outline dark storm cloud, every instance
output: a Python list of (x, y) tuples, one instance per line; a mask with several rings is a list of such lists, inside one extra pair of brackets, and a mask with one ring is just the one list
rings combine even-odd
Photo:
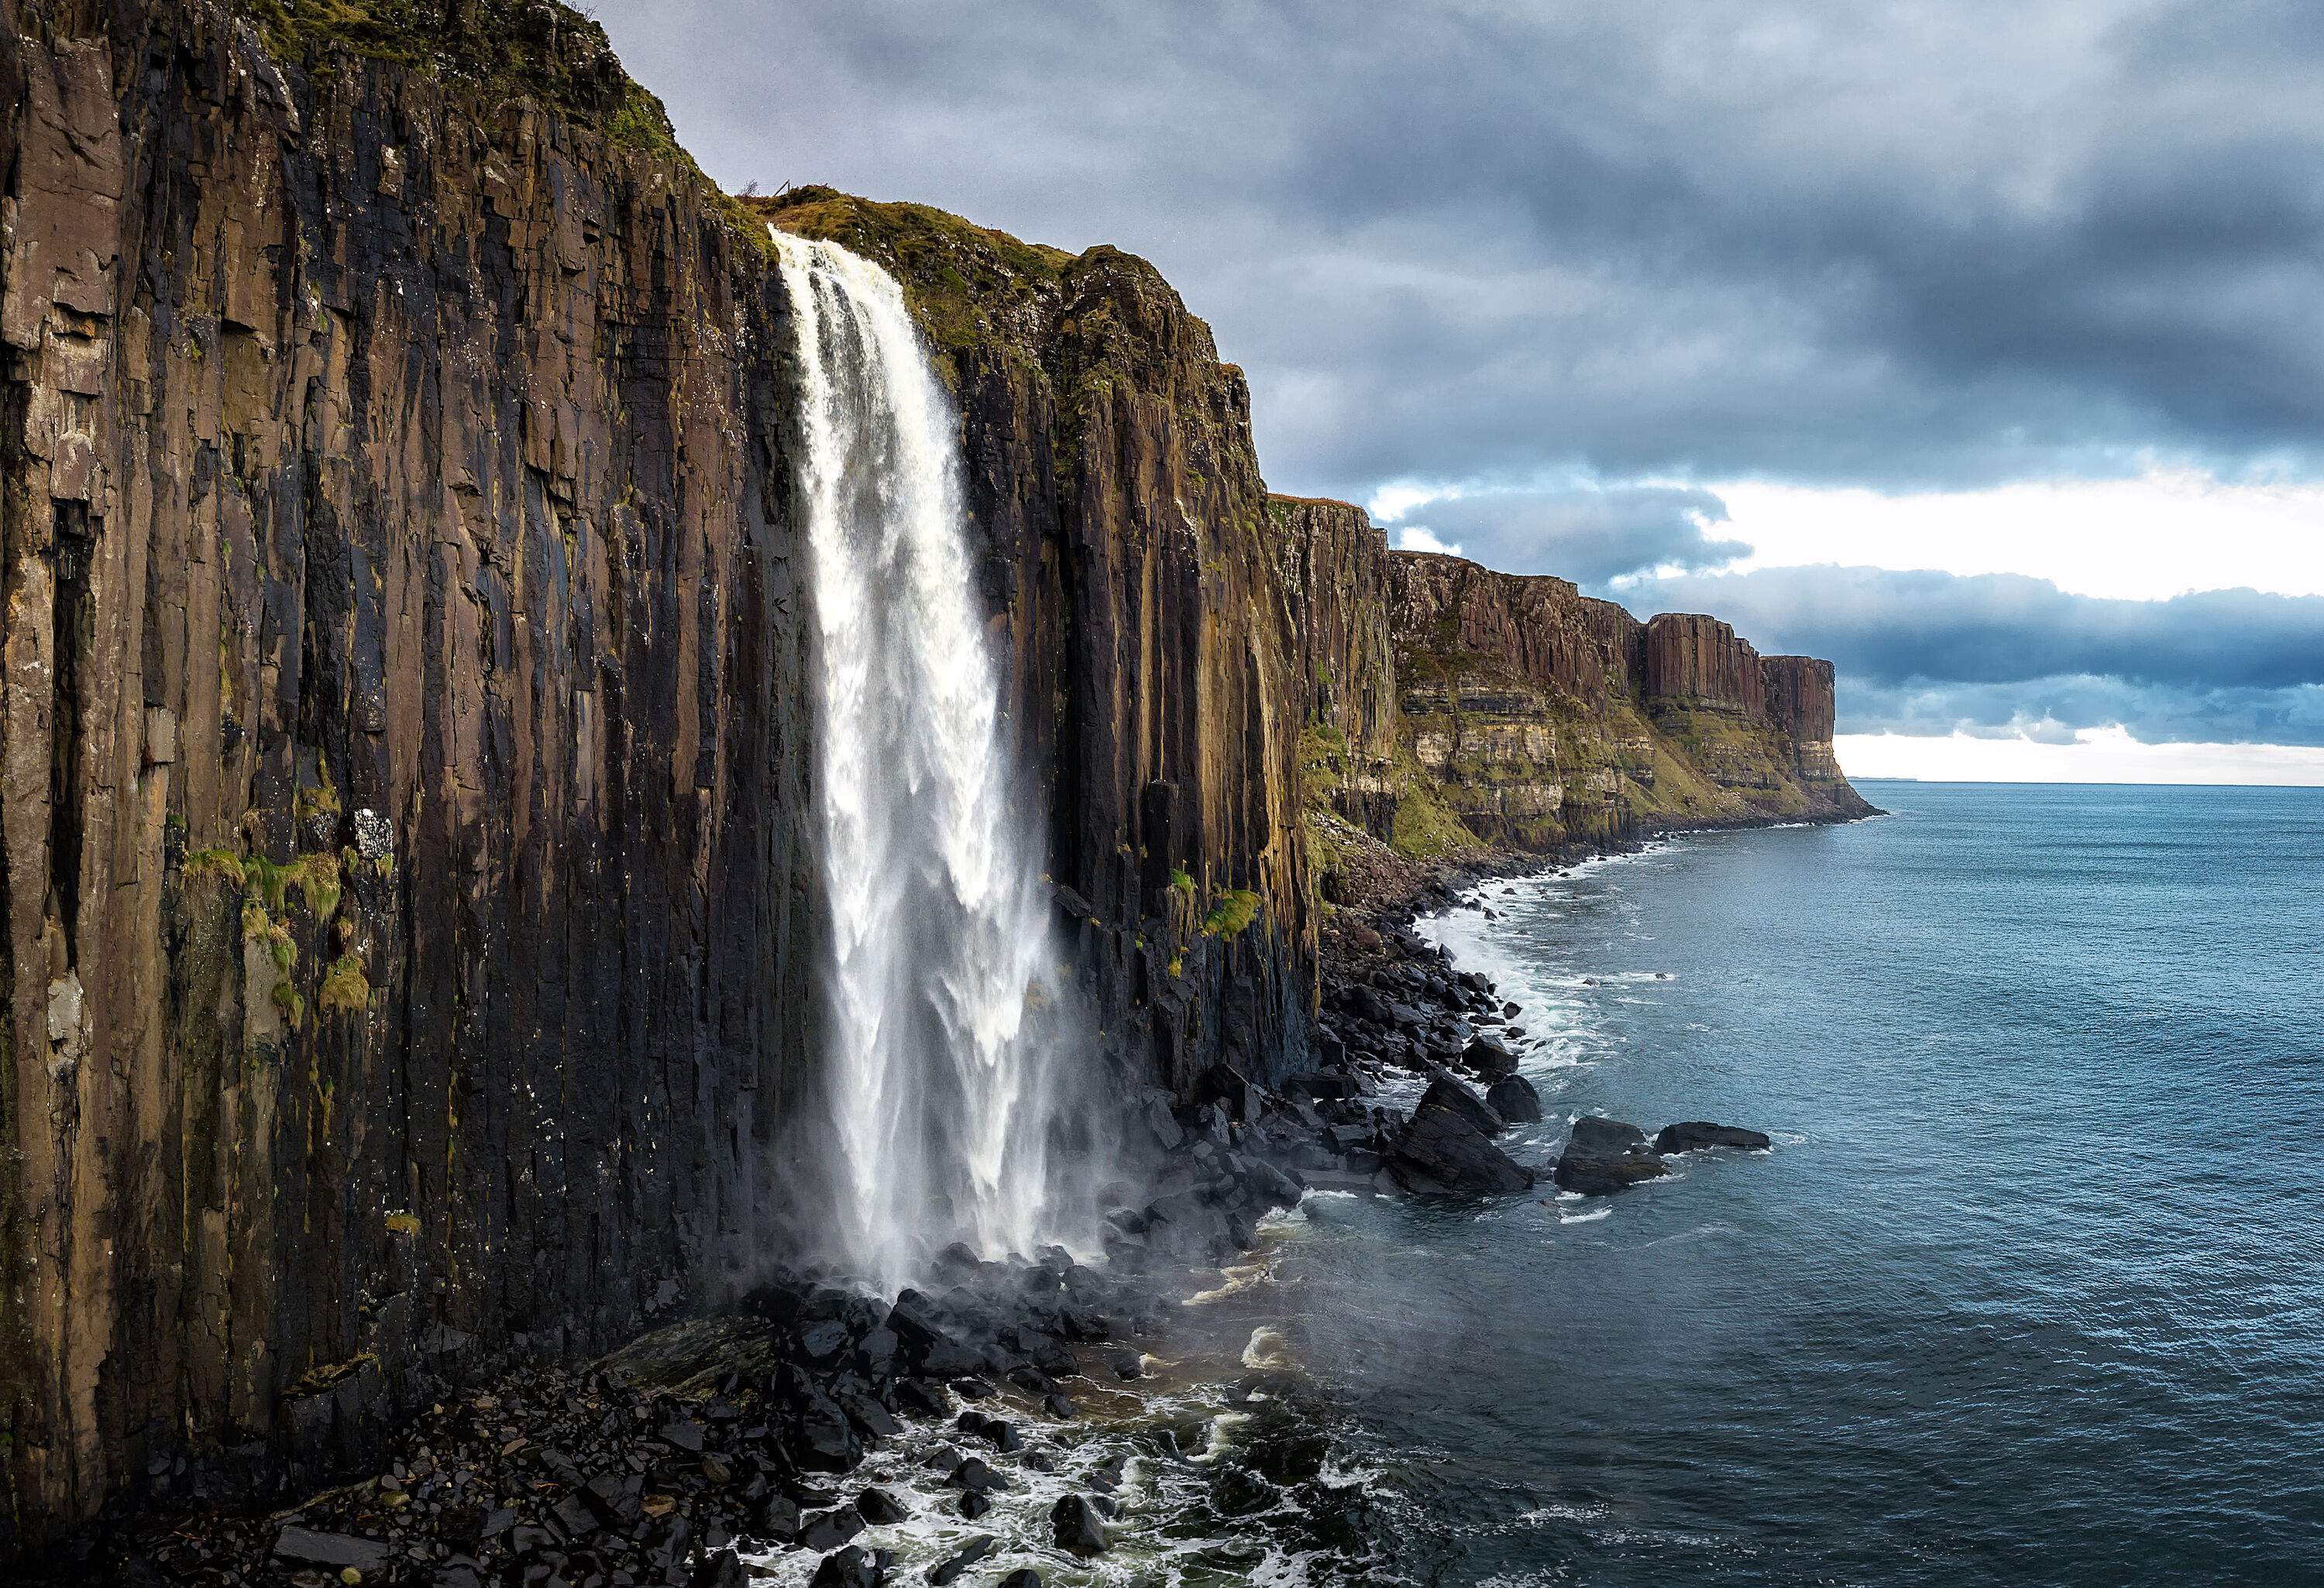
[(2276, 596), (2239, 589), (2192, 593), (2157, 602), (2106, 599), (2067, 594), (2048, 581), (2011, 575), (1963, 576), (1856, 568), (1804, 567), (1628, 582), (1609, 591), (1642, 615), (1662, 611), (1713, 611), (1766, 651), (1803, 651), (1832, 659), (1841, 676), (1842, 732), (1997, 731), (2054, 737), (2076, 728), (2121, 725), (2140, 739), (2324, 744), (2324, 597)]
[(2089, 0), (1867, 6), (1846, 0), (1541, 6), (1504, 0), (923, 4), (874, 1), (607, 0), (598, 9), (638, 75), (669, 97), (683, 134), (724, 180), (825, 180), (879, 196), (922, 198), (1048, 242), (1120, 244), (1155, 257), (1253, 376), (1264, 464), (1280, 487), (1362, 494), (1382, 480), (1762, 474), (1894, 486), (2119, 469), (2138, 454), (2308, 468), (2324, 411), (2323, 9), (2290, 0)]
[(1440, 544), (1459, 544), (1464, 556), (1492, 568), (1514, 573), (1549, 573), (1591, 585), (1665, 567), (1691, 571), (1716, 568), (1749, 555), (1748, 544), (1712, 537), (1708, 527), (1728, 518), (1726, 505), (1716, 494), (1698, 489), (1647, 486), (1554, 491), (1499, 491), (1428, 503), (1385, 526), (1391, 531), (1423, 529)]

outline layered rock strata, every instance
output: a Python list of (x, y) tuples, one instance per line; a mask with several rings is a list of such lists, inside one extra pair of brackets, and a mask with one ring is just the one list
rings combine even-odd
[(1768, 820), (1846, 818), (1870, 810), (1840, 774), (1832, 752), (1833, 709), (1830, 664), (1799, 657), (1764, 658), (1722, 622), (1694, 614), (1660, 614), (1642, 623), (1618, 605), (1585, 596), (1563, 578), (1501, 574), (1447, 555), (1392, 552), (1389, 604), (1400, 689), (1401, 733), (1445, 806), (1482, 843), (1537, 852), (1620, 839), (1640, 831)]

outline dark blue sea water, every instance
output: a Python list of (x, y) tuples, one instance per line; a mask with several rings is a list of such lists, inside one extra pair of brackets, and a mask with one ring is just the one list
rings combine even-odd
[(1286, 1352), (1320, 1384), (1342, 1469), (1366, 1472), (1371, 1528), (1390, 1540), (1377, 1577), (1434, 1583), (2264, 1584), (2324, 1583), (2324, 790), (1872, 784), (1866, 794), (1895, 815), (1860, 825), (1693, 836), (1559, 879), (1489, 889), (1498, 920), (1462, 911), (1436, 928), (1465, 965), (1492, 973), (1554, 1052), (1528, 1067), (1552, 1113), (1516, 1142), (1519, 1158), (1549, 1159), (1573, 1113), (1603, 1113), (1643, 1125), (1705, 1117), (1775, 1133), (1772, 1154), (1687, 1159), (1679, 1177), (1606, 1200), (1535, 1199), (1452, 1209), (1400, 1199), (1311, 1198), (1272, 1266)]

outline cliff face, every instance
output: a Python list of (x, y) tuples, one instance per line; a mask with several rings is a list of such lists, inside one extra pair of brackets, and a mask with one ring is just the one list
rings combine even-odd
[(1387, 539), (1358, 508), (1339, 502), (1277, 496), (1269, 500), (1270, 538), (1297, 648), (1296, 671), (1305, 691), (1301, 706), (1307, 725), (1302, 770), (1307, 799), (1327, 801), (1344, 818), (1385, 838), (1392, 833), (1402, 780), (1400, 716), (1395, 645), (1385, 596), (1392, 577)]
[(1481, 839), (1528, 850), (1622, 836), (1638, 830), (1780, 819), (1832, 819), (1869, 812), (1832, 757), (1831, 664), (1800, 657), (1765, 658), (1717, 618), (1666, 613), (1642, 623), (1619, 606), (1583, 596), (1564, 579), (1494, 572), (1455, 558), (1398, 551), (1393, 608), (1406, 727), (1418, 754), (1443, 782), (1443, 799)]
[[(1868, 809), (1841, 776), (1831, 752), (1833, 704), (1830, 664), (1802, 658), (1763, 658), (1726, 624), (1707, 617), (1666, 614), (1642, 624), (1617, 605), (1583, 596), (1565, 579), (1499, 574), (1459, 559), (1434, 554), (1379, 552), (1378, 611), (1394, 653), (1397, 706), (1356, 713), (1374, 747), (1366, 764), (1379, 789), (1363, 825), (1412, 854), (1443, 853), (1473, 842), (1545, 853), (1569, 843), (1613, 840), (1644, 828), (1859, 815)], [(1352, 506), (1285, 503), (1277, 512), (1311, 558), (1379, 543), (1379, 534)], [(1348, 775), (1353, 760), (1322, 757), (1325, 785)], [(1344, 732), (1319, 697), (1310, 707)]]
[(0, 1422), (10, 1525), (37, 1537), (148, 1473), (148, 1456), (189, 1445), (248, 1488), (350, 1442), (413, 1371), (524, 1336), (550, 1350), (604, 1344), (713, 1284), (723, 1243), (766, 1217), (774, 1122), (807, 1034), (802, 652), (788, 549), (779, 303), (755, 250), (722, 222), (716, 194), (664, 161), (522, 104), (488, 117), (420, 73), (353, 66), (280, 70), (245, 24), (212, 7), (0, 4), (0, 174), (5, 184), (0, 762), (5, 1013), (0, 1168)]
[[(9, 1548), (70, 1524), (181, 1446), (237, 1490), (356, 1446), (425, 1367), (450, 1371), (503, 1346), (583, 1350), (710, 1294), (793, 1210), (789, 1124), (813, 1085), (815, 933), (806, 610), (792, 534), (790, 324), (756, 223), (674, 160), (594, 31), (555, 7), (505, 0), (478, 24), (533, 28), (540, 81), (504, 83), (492, 57), (410, 68), (323, 51), (277, 61), (250, 23), (203, 4), (0, 4), (0, 176), (5, 176), (5, 697), (0, 697), (6, 1025), (0, 1215), (13, 1263), (0, 1287)], [(1296, 792), (1301, 669), (1270, 547), (1242, 380), (1150, 266), (1107, 249), (1070, 259), (994, 237), (956, 295), (959, 223), (895, 208), (865, 237), (845, 206), (792, 205), (776, 218), (859, 244), (905, 277), (954, 378), (1019, 737), (1046, 780), (1060, 899), (1105, 1035), (1130, 1074), (1183, 1085), (1220, 1057), (1262, 1074), (1302, 1052), (1315, 967)]]
[(762, 207), (782, 229), (835, 240), (896, 273), (945, 371), (962, 417), (971, 506), (985, 550), (984, 577), (1009, 660), (1010, 704), (1020, 748), (1046, 780), (1054, 879), (1104, 1018), (1106, 1045), (1136, 1075), (1183, 1089), (1214, 1062), (1267, 1076), (1296, 1060), (1314, 995), (1314, 919), (1300, 826), (1297, 759), (1309, 674), (1275, 553), (1241, 372), (1220, 361), (1209, 330), (1146, 262), (1103, 246), (1076, 256), (1028, 245), (919, 206), (876, 204), (808, 188)]
[(1761, 659), (1770, 717), (1791, 742), (1798, 777), (1838, 813), (1858, 814), (1850, 798), (1853, 792), (1837, 762), (1833, 741), (1836, 709), (1835, 669), (1830, 660), (1797, 656), (1776, 656)]

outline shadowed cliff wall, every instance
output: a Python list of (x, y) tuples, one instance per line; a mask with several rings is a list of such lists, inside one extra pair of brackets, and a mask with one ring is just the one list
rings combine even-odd
[(415, 71), (346, 61), (279, 69), (248, 23), (208, 5), (0, 4), (0, 177), (6, 211), (0, 397), (0, 750), (5, 1055), (0, 1055), (0, 1405), (7, 1530), (36, 1538), (147, 1475), (148, 1455), (188, 1446), (244, 1488), (352, 1445), (420, 1369), (516, 1343), (555, 1351), (601, 1345), (716, 1287), (718, 1257), (767, 1217), (773, 1126), (807, 1029), (803, 657), (788, 534), (780, 305), (755, 248), (698, 178), (583, 125), (631, 91), (601, 42), (567, 26), (568, 110), (485, 106)]

